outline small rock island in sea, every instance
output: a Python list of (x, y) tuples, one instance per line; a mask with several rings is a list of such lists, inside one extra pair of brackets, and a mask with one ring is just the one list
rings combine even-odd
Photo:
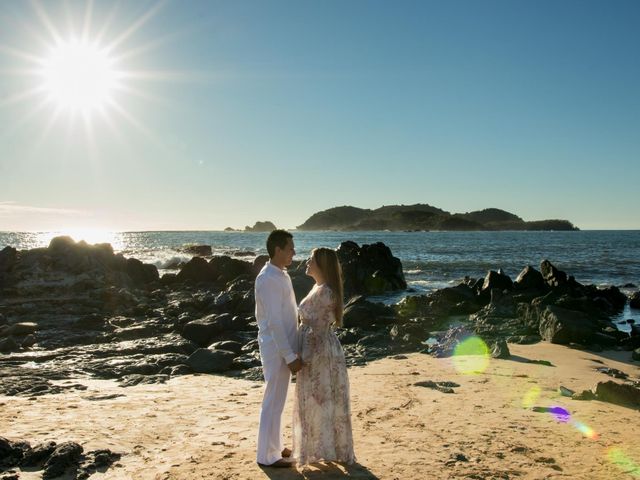
[[(249, 226), (245, 226), (244, 231), (247, 232), (271, 232), (277, 228), (273, 222), (269, 221), (257, 221), (253, 227)], [(227, 227), (223, 230), (227, 232), (241, 231), (243, 230), (238, 230), (231, 227)]]
[(385, 230), (406, 231), (435, 230), (439, 231), (520, 230), (540, 231), (549, 230), (574, 231), (579, 229), (567, 220), (554, 219), (535, 221), (526, 221), (514, 214), (496, 208), (492, 208), (464, 213), (451, 213), (426, 204), (416, 204), (414, 205), (395, 205), (383, 206), (373, 210), (347, 206), (336, 207), (313, 214), (301, 225), (296, 228), (300, 230), (335, 230), (342, 231)]

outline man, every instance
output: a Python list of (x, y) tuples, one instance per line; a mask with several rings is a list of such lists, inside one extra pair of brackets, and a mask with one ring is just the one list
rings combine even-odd
[(257, 443), (257, 461), (259, 465), (271, 467), (291, 467), (293, 464), (285, 459), (291, 456), (291, 450), (283, 447), (281, 429), (281, 418), (285, 403), (291, 374), (297, 372), (303, 365), (297, 354), (297, 306), (291, 280), (285, 268), (290, 265), (295, 254), (293, 238), (291, 234), (283, 230), (273, 230), (267, 240), (267, 249), (270, 259), (261, 270), (255, 282), (256, 317), (258, 325), (258, 340), (265, 382), (265, 388), (260, 417), (260, 422)]

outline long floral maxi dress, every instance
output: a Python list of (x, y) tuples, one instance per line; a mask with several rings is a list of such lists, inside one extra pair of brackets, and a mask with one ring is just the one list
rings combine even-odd
[(351, 421), (349, 384), (344, 353), (340, 343), (332, 328), (335, 318), (333, 293), (329, 287), (316, 285), (300, 304), (299, 311), (301, 322), (298, 333), (300, 353), (304, 366), (296, 375), (296, 395), (294, 401), (293, 436), (293, 454), (298, 463), (303, 465), (320, 461), (334, 461), (349, 464), (355, 462)]

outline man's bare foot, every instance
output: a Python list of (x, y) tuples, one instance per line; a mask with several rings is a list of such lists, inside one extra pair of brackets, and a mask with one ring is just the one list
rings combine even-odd
[(295, 465), (293, 463), (283, 459), (280, 459), (275, 462), (271, 464), (267, 465), (259, 463), (257, 464), (262, 467), (277, 468), (291, 468)]
[(283, 458), (287, 458), (291, 457), (292, 453), (292, 452), (289, 448), (285, 447), (282, 451), (281, 453)]

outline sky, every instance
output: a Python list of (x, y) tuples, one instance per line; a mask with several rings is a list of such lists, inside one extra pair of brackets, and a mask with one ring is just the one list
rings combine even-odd
[[(427, 203), (453, 213), (500, 207), (527, 220), (567, 219), (582, 229), (640, 229), (640, 55), (640, 1), (571, 0), (313, 1), (78, 1), (0, 2), (0, 231), (32, 231), (72, 229), (143, 230), (217, 230), (270, 220), (279, 227), (294, 228), (317, 211), (343, 205), (374, 209), (383, 205)], [(106, 87), (93, 97), (79, 96), (89, 81)], [(93, 66), (90, 74), (70, 62), (77, 58)]]

